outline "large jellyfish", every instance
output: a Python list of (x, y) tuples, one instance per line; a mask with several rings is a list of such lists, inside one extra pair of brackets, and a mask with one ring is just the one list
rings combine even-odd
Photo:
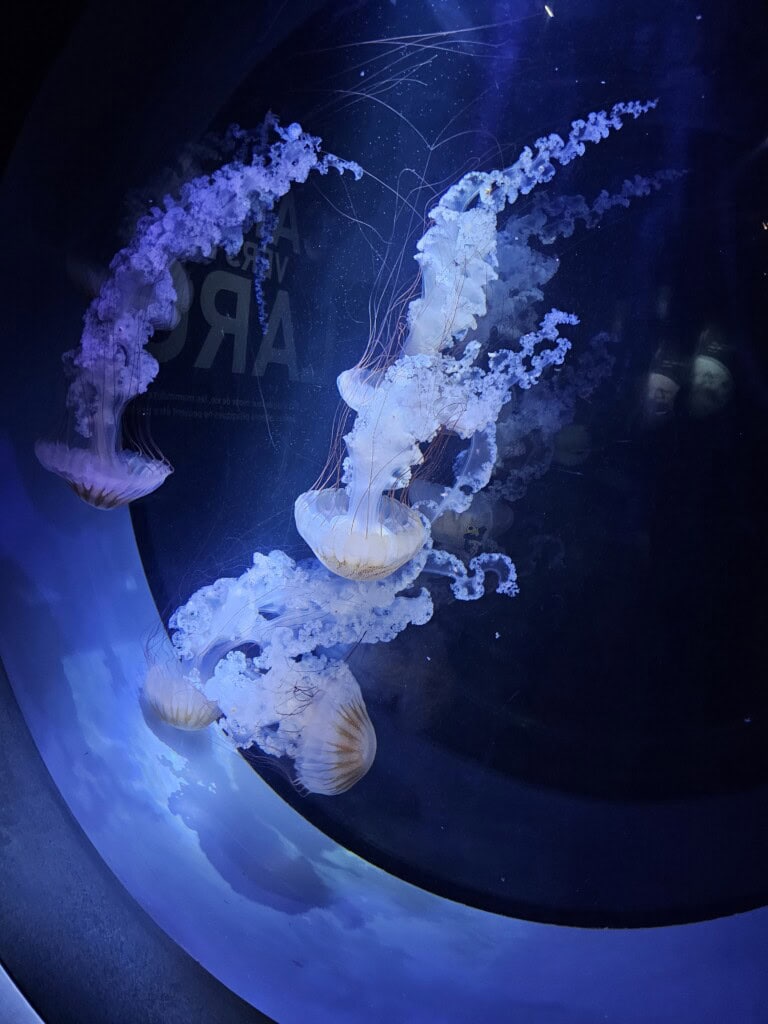
[[(156, 329), (172, 327), (177, 317), (178, 296), (172, 268), (180, 261), (210, 260), (219, 246), (231, 257), (241, 249), (244, 235), (254, 224), (262, 224), (262, 241), (267, 246), (271, 211), (294, 182), (304, 182), (311, 171), (349, 170), (359, 177), (362, 172), (359, 166), (320, 152), (320, 139), (304, 133), (296, 123), (284, 128), (270, 114), (259, 133), (252, 136), (235, 127), (227, 135), (237, 157), (211, 174), (199, 176), (183, 185), (177, 198), (169, 195), (138, 222), (131, 242), (112, 259), (109, 275), (85, 314), (84, 328), (79, 347), (63, 356), (69, 383), (66, 403), (74, 415), (74, 442), (38, 440), (35, 451), (42, 466), (64, 478), (81, 498), (96, 508), (111, 509), (155, 491), (172, 471), (169, 462), (156, 452), (131, 451), (122, 447), (121, 422), (125, 407), (135, 396), (144, 392), (157, 374), (158, 364), (144, 347)], [(267, 265), (265, 256), (257, 267), (257, 292)]]
[[(490, 480), (498, 459), (497, 421), (515, 388), (528, 395), (548, 368), (561, 365), (570, 346), (558, 329), (578, 323), (576, 316), (553, 308), (541, 318), (535, 310), (559, 264), (528, 243), (533, 239), (544, 244), (571, 232), (579, 219), (590, 226), (612, 206), (657, 189), (669, 174), (629, 181), (613, 196), (603, 192), (592, 205), (579, 197), (543, 199), (499, 230), (498, 217), (522, 194), (553, 178), (556, 163), (566, 164), (621, 126), (624, 116), (639, 117), (655, 103), (623, 103), (574, 123), (566, 140), (555, 134), (540, 139), (507, 170), (467, 175), (451, 188), (430, 213), (432, 224), (417, 246), (423, 293), (409, 305), (404, 341), (384, 363), (364, 360), (338, 377), (339, 392), (356, 416), (346, 441), (341, 487), (316, 487), (295, 499), (295, 525), (318, 558), (297, 563), (281, 551), (253, 555), (253, 565), (238, 579), (222, 579), (197, 591), (169, 620), (176, 662), (147, 679), (144, 695), (166, 721), (203, 726), (207, 717), (236, 750), (257, 746), (263, 753), (293, 760), (296, 782), (309, 791), (330, 795), (345, 791), (366, 773), (374, 758), (377, 742), (359, 687), (344, 658), (353, 644), (388, 642), (409, 625), (425, 624), (433, 614), (433, 598), (425, 582), (431, 575), (446, 577), (457, 600), (476, 600), (484, 594), (487, 573), (495, 575), (497, 594), (517, 594), (516, 569), (506, 554), (485, 551), (465, 563), (457, 554), (436, 548), (430, 525), (447, 513), (460, 515)], [(427, 446), (440, 431), (455, 434), (465, 445), (454, 460), (454, 482), (421, 490), (412, 507), (404, 497)], [(603, 340), (599, 338), (564, 391), (569, 400), (593, 387), (606, 373)], [(523, 416), (511, 417), (513, 431), (563, 421), (533, 404)], [(158, 681), (167, 681), (168, 700), (158, 699)], [(494, 341), (483, 317), (493, 317)]]
[(432, 225), (417, 245), (423, 293), (410, 303), (403, 346), (387, 364), (370, 366), (364, 361), (338, 376), (339, 394), (356, 415), (352, 429), (344, 438), (347, 450), (341, 487), (319, 487), (298, 496), (294, 509), (297, 529), (321, 562), (338, 575), (357, 580), (383, 579), (418, 553), (429, 535), (425, 517), (401, 499), (428, 445), (443, 430), (471, 443), (462, 467), (460, 486), (444, 491), (438, 510), (462, 513), (475, 493), (488, 483), (496, 455), (496, 421), (514, 386), (529, 390), (547, 367), (562, 363), (571, 344), (559, 334), (559, 327), (578, 323), (576, 316), (552, 308), (535, 329), (510, 339), (517, 347), (487, 351), (473, 333), (486, 313), (489, 288), (499, 279), (499, 248), (507, 248), (523, 301), (555, 272), (557, 264), (529, 247), (532, 236), (549, 240), (572, 231), (576, 220), (595, 221), (607, 209), (659, 185), (638, 178), (613, 197), (604, 192), (590, 208), (583, 200), (539, 206), (530, 217), (513, 222), (510, 233), (498, 232), (498, 217), (518, 199), (554, 176), (556, 162), (563, 166), (584, 153), (587, 142), (596, 143), (621, 126), (624, 116), (638, 117), (656, 105), (652, 102), (621, 103), (573, 123), (567, 139), (554, 134), (539, 139), (506, 170), (467, 174), (445, 194), (429, 215)]

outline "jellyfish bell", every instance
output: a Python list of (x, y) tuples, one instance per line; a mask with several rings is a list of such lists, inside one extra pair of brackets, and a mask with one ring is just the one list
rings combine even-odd
[[(367, 773), (375, 757), (376, 737), (358, 684), (345, 661), (308, 653), (297, 659), (286, 655), (276, 637), (277, 645), (267, 654), (270, 668), (258, 667), (240, 651), (232, 651), (219, 661), (206, 683), (206, 693), (215, 699), (202, 708), (203, 721), (210, 715), (220, 716), (217, 733), (253, 763), (269, 764), (274, 762), (260, 758), (287, 758), (294, 762), (292, 782), (301, 791), (334, 796), (349, 789)], [(177, 679), (169, 683), (161, 677), (161, 696), (170, 684), (176, 700), (206, 698), (200, 692), (194, 697), (183, 691), (176, 697)], [(193, 691), (194, 685), (184, 680)], [(303, 629), (298, 621), (295, 628)]]
[(727, 405), (734, 387), (733, 377), (727, 366), (716, 358), (706, 355), (697, 355), (692, 363), (691, 381), (688, 399), (688, 409), (691, 415), (698, 418), (703, 418), (718, 412)]
[(734, 387), (734, 379), (729, 365), (731, 349), (721, 329), (714, 325), (709, 325), (700, 333), (691, 367), (691, 374), (688, 397), (688, 412), (696, 418), (703, 418), (718, 412), (724, 408), (730, 400)]
[(294, 512), (297, 529), (318, 558), (331, 572), (348, 579), (366, 581), (386, 578), (413, 558), (423, 546), (427, 538), (427, 531), (419, 514), (399, 500), (387, 495), (379, 495), (375, 509), (356, 510), (347, 492), (339, 487), (304, 492), (295, 501)]
[(122, 413), (127, 402), (119, 391), (106, 395), (102, 393), (93, 400), (87, 412), (79, 415), (76, 429), (69, 432), (70, 438), (65, 441), (41, 439), (35, 443), (35, 452), (38, 460), (45, 469), (61, 477), (84, 502), (99, 510), (110, 510), (127, 504), (155, 491), (173, 471), (171, 464), (162, 455), (146, 432), (134, 440), (140, 450), (122, 447)]
[(643, 392), (641, 402), (643, 419), (646, 425), (651, 427), (659, 425), (671, 419), (674, 414), (677, 397), (688, 373), (688, 359), (681, 354), (674, 340), (665, 337), (660, 344), (653, 356), (649, 369), (643, 383)]
[(309, 792), (329, 796), (343, 794), (362, 779), (373, 763), (377, 747), (376, 736), (358, 684), (345, 662), (339, 662), (332, 683), (317, 692), (303, 714), (301, 731), (295, 756), (295, 767), (298, 784)]
[(656, 423), (670, 418), (673, 413), (675, 400), (681, 386), (674, 378), (662, 373), (652, 371), (647, 374), (645, 385), (644, 405), (643, 408), (647, 423)]
[(62, 477), (79, 497), (94, 508), (108, 510), (121, 506), (151, 493), (158, 488), (172, 471), (172, 467), (166, 460), (153, 458), (138, 452), (123, 450), (102, 450), (68, 445), (63, 442), (38, 441), (35, 446), (36, 457), (44, 468)]
[(168, 666), (158, 664), (150, 666), (143, 687), (143, 695), (146, 702), (157, 717), (167, 724), (184, 731), (196, 731), (204, 729), (218, 719), (222, 713), (216, 701), (209, 700), (199, 689), (182, 674), (180, 666), (175, 664)]

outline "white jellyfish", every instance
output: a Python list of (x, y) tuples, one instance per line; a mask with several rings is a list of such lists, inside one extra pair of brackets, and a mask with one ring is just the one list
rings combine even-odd
[(433, 604), (424, 590), (405, 596), (397, 592), (410, 587), (425, 561), (382, 582), (354, 583), (333, 575), (315, 561), (298, 564), (278, 550), (267, 555), (255, 554), (252, 566), (238, 578), (223, 579), (201, 589), (173, 614), (170, 625), (177, 661), (168, 667), (150, 668), (144, 687), (145, 700), (165, 721), (182, 729), (214, 723), (222, 740), (236, 750), (258, 749), (263, 755), (294, 760), (296, 785), (307, 791), (331, 795), (346, 791), (368, 771), (376, 754), (376, 738), (359, 685), (339, 652), (361, 641), (372, 643), (392, 638), (409, 624), (428, 620)]
[(730, 348), (721, 330), (713, 324), (701, 331), (692, 363), (688, 400), (688, 410), (693, 417), (702, 418), (712, 415), (722, 410), (729, 403), (734, 387), (734, 377), (728, 365)]
[(335, 688), (324, 691), (311, 702), (305, 713), (295, 759), (298, 782), (309, 792), (326, 795), (337, 795), (347, 791), (367, 773), (374, 761), (377, 746), (376, 735), (358, 686), (349, 672), (350, 682), (340, 693)]
[[(383, 431), (378, 437), (390, 437), (396, 448), (379, 443), (376, 454), (364, 461), (362, 474), (351, 469), (349, 487), (315, 489), (300, 495), (295, 501), (294, 512), (297, 529), (321, 562), (334, 573), (352, 580), (377, 580), (387, 577), (412, 559), (424, 544), (427, 534), (422, 518), (402, 501), (383, 491), (402, 487), (407, 482), (394, 476), (403, 464), (396, 461), (399, 447), (406, 442), (401, 435), (382, 423), (387, 417), (386, 402), (393, 392), (383, 388), (379, 393), (377, 429)], [(348, 438), (349, 450), (354, 450), (354, 440)], [(396, 409), (396, 402), (391, 402), (392, 409)]]
[(93, 507), (104, 510), (113, 509), (145, 496), (158, 488), (173, 470), (171, 465), (151, 443), (143, 439), (139, 442), (143, 450), (124, 448), (121, 423), (124, 410), (132, 397), (134, 376), (127, 363), (126, 351), (120, 348), (121, 356), (114, 355), (109, 372), (102, 366), (79, 374), (76, 387), (79, 393), (87, 392), (90, 397), (79, 414), (75, 437), (70, 441), (37, 440), (35, 447), (37, 458), (46, 469), (62, 477), (78, 496)]
[[(559, 325), (579, 322), (573, 315), (551, 309), (538, 328), (510, 340), (516, 347), (486, 353), (480, 340), (472, 340), (479, 321), (486, 314), (488, 291), (499, 278), (497, 216), (555, 173), (555, 163), (566, 164), (584, 153), (586, 142), (598, 142), (620, 127), (624, 116), (638, 117), (656, 104), (622, 103), (573, 123), (566, 141), (556, 134), (539, 139), (507, 170), (467, 173), (430, 212), (431, 226), (417, 245), (422, 291), (408, 306), (403, 343), (383, 365), (370, 365), (366, 359), (337, 378), (341, 398), (356, 414), (352, 429), (344, 437), (346, 448), (341, 487), (317, 486), (296, 498), (294, 512), (297, 529), (319, 560), (336, 574), (355, 580), (383, 579), (411, 560), (429, 539), (426, 517), (409, 507), (404, 497), (415, 467), (423, 461), (426, 447), (443, 431), (467, 441), (482, 433), (495, 456), (495, 423), (514, 386), (530, 389), (547, 366), (562, 363), (570, 343), (559, 336)], [(582, 199), (558, 206), (536, 208), (537, 219), (520, 226), (522, 245), (516, 237), (508, 240), (516, 255), (514, 269), (524, 286), (515, 292), (540, 297), (539, 285), (552, 276), (557, 263), (532, 258), (526, 241), (534, 235), (545, 242), (572, 231), (577, 218), (594, 224), (611, 205), (627, 205), (631, 196), (648, 194), (661, 180), (641, 179), (626, 183), (616, 197), (603, 193), (590, 208)], [(454, 487), (442, 510), (461, 513), (490, 478), (494, 456), (461, 487)]]
[[(180, 278), (172, 273), (178, 261), (206, 261), (221, 247), (230, 258), (242, 248), (244, 234), (255, 224), (265, 224), (277, 202), (295, 182), (304, 182), (313, 169), (325, 175), (331, 167), (361, 176), (359, 166), (319, 152), (320, 139), (304, 133), (297, 123), (284, 128), (269, 114), (261, 130), (251, 135), (233, 127), (227, 134), (237, 157), (210, 175), (202, 175), (185, 183), (176, 197), (168, 195), (137, 222), (131, 242), (112, 259), (110, 270), (85, 315), (80, 347), (64, 354), (64, 362), (70, 381), (66, 402), (74, 417), (75, 438), (72, 443), (41, 440), (36, 445), (37, 458), (45, 468), (63, 477), (81, 498), (97, 508), (112, 509), (155, 491), (171, 472), (171, 464), (156, 452), (123, 450), (121, 426), (122, 414), (131, 399), (145, 392), (158, 372), (158, 363), (144, 348), (154, 331), (175, 326), (185, 296), (179, 294)], [(259, 274), (267, 273), (266, 259), (256, 260)]]
[(208, 699), (203, 692), (181, 673), (178, 663), (174, 662), (169, 665), (154, 665), (149, 668), (143, 687), (143, 695), (150, 708), (165, 723), (185, 731), (197, 731), (205, 728), (222, 716), (217, 702)]
[(101, 433), (95, 440), (92, 448), (71, 447), (63, 442), (38, 441), (34, 448), (38, 459), (45, 468), (63, 478), (77, 495), (94, 508), (109, 510), (131, 502), (156, 490), (173, 470), (164, 458), (154, 459), (142, 453), (120, 449), (105, 441)]

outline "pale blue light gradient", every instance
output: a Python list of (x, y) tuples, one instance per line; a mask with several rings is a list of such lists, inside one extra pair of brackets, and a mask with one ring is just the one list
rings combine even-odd
[(165, 931), (229, 987), (280, 1022), (464, 1022), (471, 1019), (525, 1022), (620, 1020), (624, 1023), (758, 1021), (768, 995), (762, 952), (768, 939), (768, 910), (684, 927), (619, 932), (570, 929), (511, 920), (451, 903), (395, 879), (333, 843), (281, 801), (246, 764), (208, 734), (186, 736), (149, 727), (138, 702), (147, 638), (161, 628), (135, 546), (128, 513), (95, 513), (33, 462), (30, 432), (20, 423), (15, 446), (7, 439), (2, 443), (4, 599), (4, 657), (17, 697), (47, 765), (74, 814), (115, 874)]

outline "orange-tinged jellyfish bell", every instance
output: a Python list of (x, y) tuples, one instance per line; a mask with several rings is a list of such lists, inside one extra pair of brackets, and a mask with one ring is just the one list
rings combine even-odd
[(331, 688), (317, 695), (305, 714), (295, 762), (297, 781), (309, 792), (324, 795), (339, 795), (354, 786), (369, 770), (374, 760), (377, 747), (376, 735), (358, 686), (349, 674), (354, 687), (344, 687), (341, 694)]
[(221, 716), (221, 710), (215, 701), (208, 700), (202, 692), (183, 676), (176, 664), (169, 666), (154, 665), (149, 668), (144, 684), (143, 693), (145, 699), (155, 714), (164, 722), (184, 731), (198, 731), (213, 723)]
[(414, 380), (409, 367), (398, 361), (384, 373), (368, 371), (360, 367), (343, 372), (337, 382), (341, 397), (357, 414), (353, 428), (344, 438), (348, 455), (345, 464), (345, 485), (341, 488), (314, 489), (299, 495), (294, 504), (294, 516), (298, 531), (322, 563), (333, 572), (348, 579), (366, 581), (386, 578), (416, 555), (427, 539), (427, 531), (419, 514), (391, 494), (409, 484), (412, 467), (423, 459), (419, 444), (419, 414), (413, 415)]
[(62, 442), (38, 441), (35, 446), (36, 455), (43, 467), (63, 478), (77, 495), (94, 508), (105, 510), (113, 509), (145, 496), (158, 488), (173, 470), (167, 461), (129, 450), (103, 450), (70, 446)]
[(349, 579), (364, 581), (386, 578), (416, 555), (424, 543), (427, 534), (420, 516), (405, 504), (387, 495), (378, 495), (374, 511), (366, 501), (356, 514), (349, 495), (342, 489), (330, 488), (306, 492), (297, 498), (294, 508), (297, 529), (321, 562), (334, 573)]

